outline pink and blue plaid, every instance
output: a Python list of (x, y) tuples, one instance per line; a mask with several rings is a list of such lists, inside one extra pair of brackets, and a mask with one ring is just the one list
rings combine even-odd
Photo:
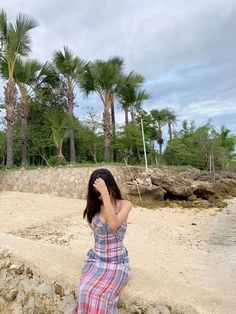
[(127, 222), (122, 223), (118, 229), (114, 232), (112, 232), (108, 225), (103, 223), (97, 214), (93, 217), (92, 224), (95, 242), (94, 248), (90, 249), (87, 253), (81, 273), (81, 278), (76, 288), (77, 294), (77, 305), (72, 314), (117, 314), (117, 304), (120, 292), (123, 287), (127, 282), (131, 275), (131, 269), (127, 248), (123, 245), (123, 241), (127, 227)]

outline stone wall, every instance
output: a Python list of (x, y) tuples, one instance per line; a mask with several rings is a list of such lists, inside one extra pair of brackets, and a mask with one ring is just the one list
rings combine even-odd
[[(96, 168), (102, 168), (101, 166), (97, 167), (75, 167), (70, 166), (66, 167), (51, 167), (46, 169), (28, 170), (6, 171), (0, 171), (0, 190), (18, 191), (25, 192), (38, 193), (43, 194), (43, 193), (66, 197), (79, 198), (86, 198), (87, 188), (90, 175)], [(124, 196), (127, 192), (127, 188), (126, 181), (130, 180), (131, 178), (129, 171), (126, 167), (116, 166), (103, 166), (110, 170), (114, 176)]]

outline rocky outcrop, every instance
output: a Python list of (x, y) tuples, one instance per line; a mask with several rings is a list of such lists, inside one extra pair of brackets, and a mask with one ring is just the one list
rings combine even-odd
[(75, 303), (75, 292), (66, 292), (60, 284), (56, 282), (52, 283), (45, 280), (38, 275), (33, 269), (28, 267), (23, 263), (15, 260), (11, 254), (7, 251), (4, 252), (1, 248), (0, 257), (0, 313), (8, 314), (17, 313), (47, 314), (58, 313), (70, 313)]
[[(140, 199), (137, 188), (139, 188), (145, 207), (154, 207), (157, 205), (173, 205), (177, 204), (186, 207), (198, 207), (203, 208), (211, 206), (223, 207), (227, 204), (222, 201), (226, 198), (236, 196), (236, 172), (217, 172), (214, 177), (207, 171), (201, 171), (194, 168), (190, 168), (186, 171), (179, 172), (168, 169), (170, 168), (162, 169), (152, 168), (146, 173), (145, 167), (130, 166), (129, 169), (124, 166), (113, 166), (104, 164), (104, 166), (98, 166), (108, 168), (113, 174), (117, 182), (121, 189), (122, 195), (129, 198), (135, 203), (140, 205)], [(77, 198), (86, 198), (88, 180), (91, 174), (97, 167), (74, 167), (70, 166), (64, 167), (59, 166), (32, 170), (13, 170), (0, 171), (0, 190), (28, 192), (44, 194), (45, 193), (59, 196)]]
[(170, 202), (175, 203), (184, 207), (199, 207), (206, 208), (212, 206), (223, 207), (228, 204), (222, 200), (236, 196), (236, 174), (229, 172), (222, 172), (216, 173), (215, 178), (208, 172), (201, 171), (196, 169), (190, 169), (184, 172), (180, 172), (169, 170), (152, 169), (148, 171), (143, 170), (135, 171), (133, 179), (127, 183), (129, 190), (129, 194), (132, 196), (138, 196), (140, 191), (141, 197), (147, 198), (147, 195), (152, 198), (154, 206), (161, 203), (170, 205)]

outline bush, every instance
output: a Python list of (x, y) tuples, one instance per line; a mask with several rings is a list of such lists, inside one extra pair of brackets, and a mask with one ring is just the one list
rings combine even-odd
[(57, 157), (55, 156), (50, 156), (48, 160), (49, 165), (54, 166), (55, 166), (59, 165), (59, 162)]

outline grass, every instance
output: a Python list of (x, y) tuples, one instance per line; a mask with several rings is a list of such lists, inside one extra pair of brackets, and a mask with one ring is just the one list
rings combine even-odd
[[(26, 167), (24, 167), (20, 165), (11, 165), (13, 166), (0, 165), (0, 171), (11, 171), (30, 170), (37, 170), (53, 168), (60, 168), (81, 167), (96, 167), (113, 166), (117, 166), (126, 167), (125, 163), (117, 162), (109, 162), (111, 163), (104, 162), (100, 162), (95, 164), (94, 162), (83, 162), (79, 163), (71, 164), (69, 163), (63, 166), (59, 165), (49, 165), (51, 166), (43, 165), (30, 165)], [(179, 172), (185, 171), (191, 169), (199, 169), (189, 165), (181, 166), (173, 165), (169, 165), (165, 164), (157, 165), (153, 164), (155, 165), (148, 165), (148, 169), (152, 169), (171, 170)], [(236, 161), (233, 159), (225, 170), (236, 170)], [(143, 164), (129, 164), (129, 167), (133, 167), (144, 168), (145, 170), (145, 165)]]
[(63, 166), (59, 165), (49, 165), (51, 166), (43, 165), (31, 165), (24, 167), (20, 165), (5, 166), (1, 165), (0, 167), (0, 171), (10, 171), (29, 170), (37, 170), (41, 169), (58, 168), (62, 168), (81, 167), (96, 167), (101, 166), (99, 167), (108, 166), (125, 166), (125, 164), (123, 163), (117, 163), (113, 162), (107, 163), (103, 162), (97, 163), (96, 164), (93, 162), (84, 162), (80, 163), (70, 164), (69, 163)]

